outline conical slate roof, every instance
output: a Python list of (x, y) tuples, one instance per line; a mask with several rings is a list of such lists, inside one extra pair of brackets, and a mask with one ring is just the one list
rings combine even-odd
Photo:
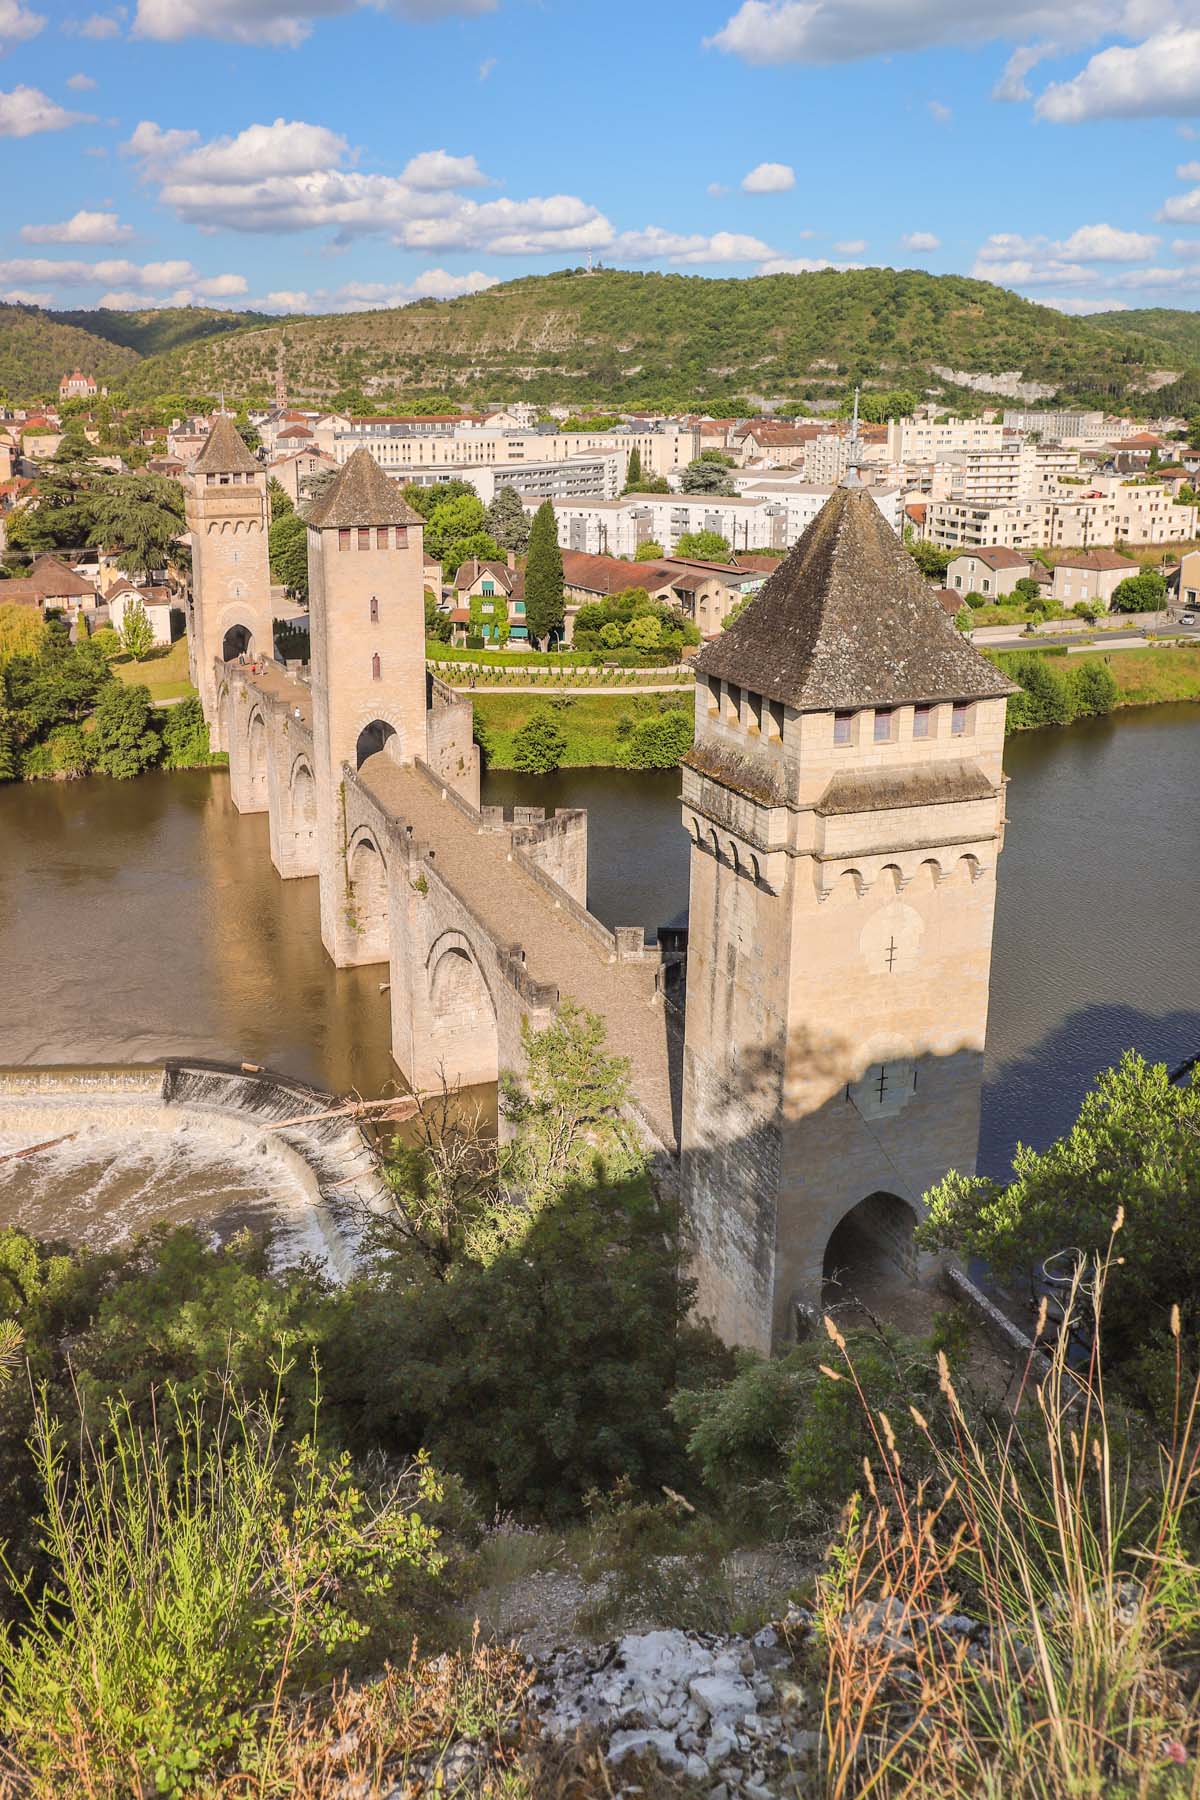
[(259, 466), (238, 431), (232, 419), (223, 414), (218, 416), (192, 466), (194, 471), (219, 473), (256, 472)]
[(353, 453), (322, 495), (304, 511), (306, 523), (321, 529), (363, 526), (423, 525), (424, 519), (405, 501), (400, 485), (386, 475), (365, 447)]
[(700, 651), (693, 666), (701, 674), (726, 680), (800, 710), (823, 711), (941, 700), (965, 700), (1005, 696), (1017, 690), (996, 668), (975, 651), (942, 608), (867, 491), (843, 486), (838, 488), (786, 558), (730, 626)]

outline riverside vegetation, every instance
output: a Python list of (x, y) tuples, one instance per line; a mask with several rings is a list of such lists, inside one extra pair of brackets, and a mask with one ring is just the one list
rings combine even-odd
[(774, 1361), (729, 1352), (690, 1321), (678, 1223), (622, 1116), (627, 1070), (607, 1052), (600, 1021), (572, 1009), (526, 1040), (528, 1078), (501, 1084), (512, 1139), (498, 1145), (452, 1092), (421, 1102), (412, 1137), (388, 1157), (391, 1210), (371, 1222), (362, 1272), (339, 1288), (310, 1266), (271, 1271), (264, 1244), (244, 1234), (216, 1249), (194, 1228), (158, 1228), (128, 1247), (84, 1252), (0, 1232), (0, 1612), (0, 1773), (12, 1795), (79, 1797), (483, 1794), (491, 1800), (601, 1800), (630, 1779), (654, 1794), (708, 1795), (718, 1778), (656, 1768), (646, 1733), (616, 1774), (602, 1725), (565, 1748), (549, 1741), (521, 1659), (471, 1631), (479, 1582), (568, 1562), (594, 1577), (593, 1631), (635, 1614), (649, 1623), (728, 1633), (787, 1610), (787, 1588), (740, 1615), (720, 1574), (731, 1548), (802, 1538), (810, 1557), (783, 1626), (781, 1707), (806, 1726), (814, 1757), (766, 1792), (842, 1797), (1194, 1799), (1198, 1788), (1197, 1287), (1190, 1218), (1200, 1176), (1200, 1090), (1130, 1056), (1097, 1084), (1069, 1137), (1042, 1154), (1022, 1150), (1008, 1187), (949, 1180), (933, 1194), (929, 1239), (1014, 1260), (1071, 1239), (1081, 1247), (1067, 1322), (1005, 1396), (976, 1391), (964, 1322), (949, 1308), (924, 1341), (871, 1322), (839, 1324)]

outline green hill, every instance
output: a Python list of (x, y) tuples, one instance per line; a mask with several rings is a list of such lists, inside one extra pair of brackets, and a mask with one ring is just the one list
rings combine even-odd
[(77, 367), (94, 376), (101, 384), (122, 385), (139, 360), (135, 352), (82, 329), (36, 307), (0, 303), (0, 390), (14, 401), (56, 398), (61, 376)]
[(52, 317), (76, 326), (110, 343), (132, 349), (142, 358), (166, 352), (194, 341), (245, 328), (250, 325), (274, 322), (272, 315), (201, 307), (178, 307), (125, 311), (99, 309), (56, 312)]
[(243, 398), (269, 394), (281, 346), (290, 394), (297, 399), (360, 394), (387, 400), (441, 392), (465, 400), (516, 395), (536, 401), (604, 399), (615, 403), (724, 404), (736, 398), (812, 400), (842, 392), (852, 378), (877, 386), (912, 386), (961, 401), (967, 387), (1003, 394), (1005, 373), (1048, 385), (1061, 398), (1104, 403), (1123, 399), (1137, 389), (1145, 370), (1170, 362), (1168, 348), (1142, 333), (1121, 333), (1119, 316), (1096, 321), (1066, 316), (987, 283), (915, 271), (873, 270), (730, 279), (609, 271), (522, 278), (467, 297), (376, 312), (279, 320), (186, 345), (142, 364), (133, 384), (137, 392), (226, 390)]
[(1147, 308), (1114, 313), (1087, 315), (1087, 322), (1121, 337), (1152, 339), (1159, 346), (1169, 349), (1175, 364), (1200, 364), (1200, 312), (1179, 309)]

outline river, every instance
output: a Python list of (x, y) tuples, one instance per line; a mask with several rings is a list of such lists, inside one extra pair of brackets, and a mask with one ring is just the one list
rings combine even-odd
[[(392, 1075), (383, 969), (333, 971), (319, 943), (315, 881), (279, 882), (269, 861), (266, 816), (240, 818), (232, 807), (225, 773), (150, 774), (133, 782), (11, 785), (0, 788), (0, 1064), (139, 1064), (174, 1054), (260, 1063), (337, 1091), (377, 1092)], [(1019, 1137), (1040, 1146), (1068, 1125), (1091, 1078), (1130, 1045), (1172, 1064), (1200, 1050), (1200, 832), (1196, 812), (1200, 710), (1172, 705), (1009, 740), (1008, 838), (1000, 867), (981, 1165), (1001, 1173)], [(496, 772), (485, 780), (485, 801), (586, 806), (590, 819), (590, 905), (607, 923), (657, 927), (686, 908), (689, 852), (679, 821), (677, 775), (594, 770), (538, 779)]]

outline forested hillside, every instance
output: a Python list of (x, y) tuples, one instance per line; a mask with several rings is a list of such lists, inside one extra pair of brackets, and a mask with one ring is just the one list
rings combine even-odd
[(1145, 368), (1161, 367), (1167, 350), (1139, 334), (1121, 338), (1118, 327), (1065, 316), (986, 283), (913, 271), (874, 270), (724, 279), (612, 271), (523, 278), (461, 299), (368, 313), (287, 320), (186, 346), (141, 368), (136, 379), (137, 391), (213, 389), (221, 383), (242, 397), (268, 392), (281, 345), (292, 396), (445, 393), (463, 399), (516, 394), (535, 400), (604, 398), (614, 403), (727, 404), (736, 398), (820, 399), (858, 376), (869, 384), (939, 387), (952, 400), (955, 383), (930, 375), (936, 367), (983, 377), (1016, 371), (1069, 397), (1117, 400), (1135, 389)]
[(27, 306), (0, 304), (0, 392), (16, 401), (57, 397), (59, 379), (76, 366), (95, 376), (100, 384), (122, 385), (139, 359), (134, 350), (100, 338), (57, 315)]
[(275, 323), (271, 315), (200, 307), (166, 307), (131, 311), (100, 309), (59, 312), (49, 316), (76, 326), (111, 343), (132, 349), (142, 358), (172, 350), (199, 339), (209, 338), (260, 323)]

